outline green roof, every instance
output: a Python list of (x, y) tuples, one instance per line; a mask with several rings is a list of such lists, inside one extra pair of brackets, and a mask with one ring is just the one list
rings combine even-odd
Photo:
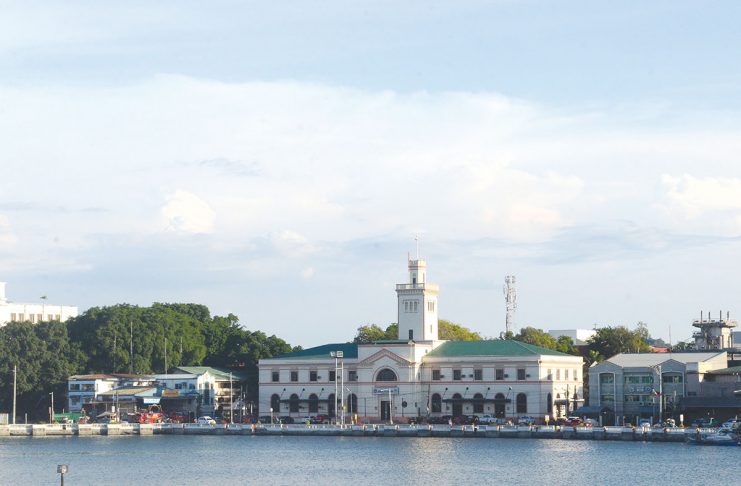
[(337, 351), (342, 351), (344, 355), (344, 358), (358, 358), (358, 345), (354, 343), (338, 343), (336, 344), (327, 344), (277, 356), (273, 359), (286, 359), (301, 358), (305, 359), (314, 358), (330, 358), (330, 352)]
[(410, 342), (410, 340), (400, 340), (396, 339), (398, 340), (383, 340), (373, 341), (369, 344), (375, 345), (390, 344), (406, 344)]
[(223, 379), (229, 379), (230, 373), (233, 380), (247, 380), (247, 373), (240, 371), (236, 371), (225, 368), (202, 366), (178, 366), (176, 369), (189, 374), (200, 375), (207, 372), (213, 376)]
[(728, 375), (741, 374), (741, 366), (734, 366), (736, 367), (732, 367), (715, 370), (709, 371), (708, 370), (707, 374), (718, 375)]
[(510, 356), (539, 355), (572, 356), (567, 354), (553, 350), (512, 340), (480, 340), (478, 341), (447, 341), (436, 348), (426, 355), (430, 357), (451, 357), (474, 356)]

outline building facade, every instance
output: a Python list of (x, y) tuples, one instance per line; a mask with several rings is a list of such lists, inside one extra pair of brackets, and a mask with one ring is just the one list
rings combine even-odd
[(71, 317), (76, 317), (78, 314), (78, 308), (74, 306), (57, 305), (44, 303), (15, 303), (8, 300), (5, 292), (6, 282), (0, 282), (0, 326), (3, 326), (10, 322), (23, 322), (27, 321), (33, 323), (52, 321), (65, 321)]
[(398, 340), (360, 344), (348, 343), (328, 344), (259, 361), (259, 408), (261, 414), (299, 418), (321, 415), (338, 418), (345, 411), (346, 420), (377, 421), (407, 421), (427, 417), (490, 415), (507, 421), (527, 416), (542, 422), (545, 418), (562, 416), (582, 403), (582, 358), (511, 340), (443, 341), (438, 339), (438, 286), (428, 283), (425, 260), (409, 260), (409, 282), (396, 286), (399, 329)]
[(606, 419), (605, 425), (617, 425), (627, 422), (635, 424), (641, 418), (652, 418), (656, 421), (671, 418), (678, 420), (685, 411), (685, 402), (703, 394), (702, 386), (706, 376), (712, 371), (727, 368), (727, 352), (690, 352), (685, 353), (622, 353), (602, 362), (593, 364), (589, 371), (590, 405), (602, 409)]

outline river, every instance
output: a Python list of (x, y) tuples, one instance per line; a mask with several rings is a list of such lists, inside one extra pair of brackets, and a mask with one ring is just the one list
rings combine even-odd
[(273, 484), (299, 486), (303, 484), (468, 484), (587, 485), (636, 484), (657, 485), (741, 484), (741, 447), (694, 446), (678, 443), (657, 443), (531, 439), (414, 438), (250, 436), (146, 436), (116, 437), (0, 438), (0, 485), (59, 485), (58, 464), (70, 465), (64, 485), (204, 485)]

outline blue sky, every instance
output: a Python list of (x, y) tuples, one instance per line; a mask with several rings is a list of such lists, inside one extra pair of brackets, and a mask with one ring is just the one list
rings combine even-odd
[(419, 232), (431, 279), (441, 285), (440, 315), (496, 337), (504, 326), (503, 278), (509, 272), (518, 276), (519, 304), (517, 323), (550, 329), (647, 322), (655, 336), (689, 338), (689, 322), (701, 311), (738, 310), (739, 240), (741, 233), (741, 96), (739, 6), (737, 2), (329, 2), (141, 2), (0, 2), (0, 26), (0, 275), (14, 301), (48, 299), (87, 307), (121, 302), (190, 301), (207, 304), (216, 313), (235, 312), (246, 327), (263, 329), (303, 346), (351, 338), (359, 324), (395, 321), (394, 283), (405, 280), (405, 258)]

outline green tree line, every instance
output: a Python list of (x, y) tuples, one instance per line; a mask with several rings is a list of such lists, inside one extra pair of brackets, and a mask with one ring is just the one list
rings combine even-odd
[(54, 391), (59, 411), (66, 398), (67, 377), (75, 374), (100, 373), (125, 373), (144, 374), (165, 372), (165, 354), (168, 368), (199, 365), (226, 367), (246, 372), (248, 377), (247, 390), (255, 400), (257, 392), (257, 364), (259, 360), (295, 350), (285, 340), (257, 331), (250, 331), (240, 326), (236, 315), (212, 316), (206, 306), (195, 304), (168, 304), (156, 303), (148, 308), (125, 304), (105, 307), (94, 307), (77, 317), (64, 322), (48, 322), (33, 324), (28, 322), (10, 323), (0, 329), (0, 405), (1, 411), (12, 411), (13, 366), (17, 366), (18, 411), (28, 412), (31, 419), (44, 418), (50, 400), (49, 393)]

